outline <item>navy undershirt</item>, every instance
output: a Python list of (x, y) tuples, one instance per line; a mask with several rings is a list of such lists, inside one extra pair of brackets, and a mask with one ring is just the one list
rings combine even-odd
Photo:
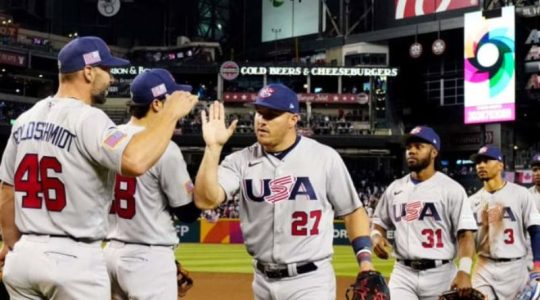
[(282, 151), (278, 152), (265, 152), (281, 160), (298, 144), (301, 138), (301, 136), (297, 136), (295, 142), (288, 148)]

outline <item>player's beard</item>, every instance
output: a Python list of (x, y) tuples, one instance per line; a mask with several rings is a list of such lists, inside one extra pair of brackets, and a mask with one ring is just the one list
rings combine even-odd
[(108, 92), (108, 87), (106, 90), (100, 91), (93, 90), (91, 94), (91, 100), (93, 105), (98, 105), (106, 103), (106, 99)]
[(431, 154), (431, 153), (426, 157), (422, 158), (418, 158), (412, 163), (411, 163), (408, 161), (407, 160), (408, 167), (411, 172), (415, 172), (417, 173), (425, 169), (430, 165), (432, 159)]

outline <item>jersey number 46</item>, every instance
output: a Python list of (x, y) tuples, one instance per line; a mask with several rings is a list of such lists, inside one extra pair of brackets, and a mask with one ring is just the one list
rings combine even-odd
[(50, 157), (46, 156), (39, 159), (37, 154), (26, 154), (19, 164), (14, 176), (15, 192), (24, 192), (25, 194), (22, 198), (22, 207), (27, 208), (41, 209), (44, 199), (47, 210), (59, 212), (63, 210), (66, 205), (66, 195), (64, 183), (58, 178), (50, 176), (50, 171), (58, 173), (62, 173), (62, 167), (59, 161), (54, 157)]

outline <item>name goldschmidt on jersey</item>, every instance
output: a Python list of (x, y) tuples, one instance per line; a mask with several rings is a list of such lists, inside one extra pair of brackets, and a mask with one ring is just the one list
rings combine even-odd
[(13, 138), (18, 145), (22, 141), (29, 140), (44, 141), (62, 149), (70, 150), (72, 143), (76, 135), (65, 128), (56, 124), (42, 121), (35, 122), (31, 121), (16, 128), (13, 133)]

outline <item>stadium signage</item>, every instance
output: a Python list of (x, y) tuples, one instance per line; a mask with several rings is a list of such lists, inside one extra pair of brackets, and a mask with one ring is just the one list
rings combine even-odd
[(10, 25), (0, 25), (0, 35), (14, 38), (17, 38), (18, 28), (14, 26)]
[(111, 71), (110, 71), (112, 75), (137, 75), (143, 72), (146, 68), (145, 68), (141, 66), (132, 66), (130, 67), (121, 67), (111, 68)]
[(304, 76), (363, 76), (367, 77), (374, 76), (383, 76), (394, 77), (398, 75), (398, 68), (368, 68), (354, 67), (350, 68), (344, 67), (278, 67), (248, 66), (244, 66), (240, 68), (240, 75), (265, 75)]
[(21, 54), (17, 54), (8, 52), (0, 51), (0, 63), (3, 64), (8, 64), (10, 65), (23, 67), (26, 66), (26, 56)]

